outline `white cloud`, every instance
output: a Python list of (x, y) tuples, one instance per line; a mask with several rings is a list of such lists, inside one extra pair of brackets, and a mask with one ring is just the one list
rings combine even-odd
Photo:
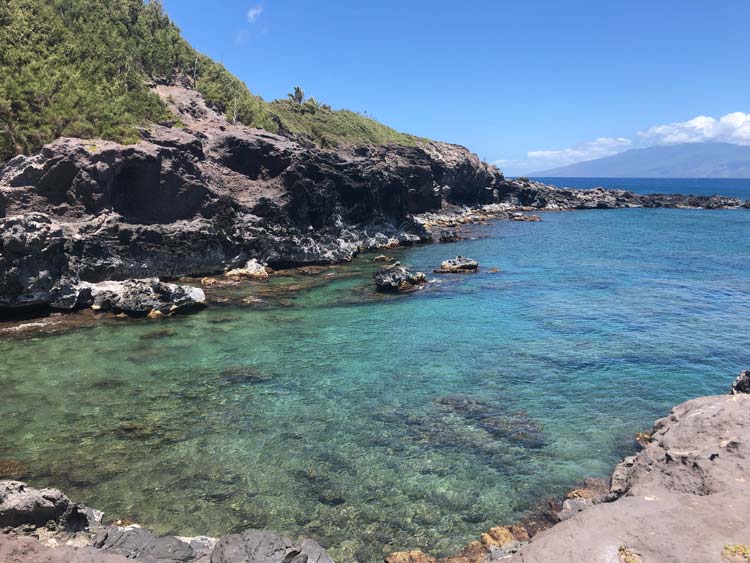
[(493, 163), (510, 174), (535, 172), (583, 161), (606, 157), (629, 149), (633, 143), (628, 139), (621, 137), (614, 138), (602, 137), (591, 141), (582, 143), (571, 148), (555, 150), (545, 150), (529, 151), (525, 160), (498, 160)]
[(262, 5), (258, 5), (249, 9), (247, 16), (248, 22), (252, 24), (256, 22), (257, 18), (263, 13), (263, 9)]
[(687, 121), (655, 126), (638, 133), (640, 137), (653, 144), (665, 145), (683, 143), (716, 142), (724, 142), (745, 145), (750, 145), (750, 113), (734, 112), (725, 115), (717, 119), (709, 116), (699, 116)]

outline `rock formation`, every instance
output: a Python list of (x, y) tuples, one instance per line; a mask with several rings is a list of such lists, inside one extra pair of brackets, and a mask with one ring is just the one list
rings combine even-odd
[[(230, 122), (207, 106), (195, 91), (161, 85), (158, 90), (171, 105), (181, 127), (155, 125), (143, 130), (143, 141), (126, 146), (106, 141), (62, 138), (44, 147), (37, 155), (13, 157), (0, 172), (0, 310), (33, 306), (57, 307), (56, 296), (82, 283), (149, 278), (175, 278), (243, 269), (250, 259), (273, 268), (342, 262), (361, 251), (431, 241), (429, 226), (451, 223), (441, 215), (445, 209), (485, 205), (479, 216), (507, 216), (514, 209), (578, 209), (647, 206), (740, 207), (741, 201), (723, 197), (643, 196), (620, 190), (586, 190), (558, 189), (531, 181), (506, 179), (500, 171), (460, 146), (426, 141), (417, 146), (354, 146), (328, 150)], [(438, 218), (415, 220), (417, 214), (437, 214)], [(453, 234), (441, 238), (454, 241)]]
[(750, 538), (746, 531), (750, 516), (750, 438), (750, 387), (743, 391), (748, 372), (742, 372), (728, 395), (701, 397), (676, 406), (668, 416), (656, 422), (641, 452), (623, 460), (614, 471), (608, 492), (585, 488), (570, 492), (557, 515), (561, 522), (527, 540), (518, 526), (494, 528), (456, 555), (439, 560), (420, 551), (394, 553), (385, 560), (390, 563), (574, 563), (638, 563), (659, 562), (702, 563), (744, 561), (736, 554), (750, 553)]
[(478, 271), (479, 267), (479, 263), (473, 259), (461, 256), (457, 256), (456, 258), (449, 259), (442, 262), (440, 268), (434, 270), (434, 272), (442, 274), (447, 273), (474, 273)]
[(377, 289), (382, 292), (389, 293), (407, 292), (416, 289), (426, 283), (426, 278), (423, 272), (413, 272), (397, 262), (379, 270), (374, 277)]
[(18, 481), (0, 481), (0, 560), (4, 563), (30, 563), (44, 561), (51, 563), (121, 563), (130, 562), (153, 563), (334, 563), (323, 548), (311, 539), (294, 541), (268, 531), (250, 530), (216, 539), (203, 536), (191, 538), (172, 536), (160, 537), (137, 525), (102, 524), (102, 513), (79, 504), (74, 504), (61, 492), (55, 489), (35, 489)]

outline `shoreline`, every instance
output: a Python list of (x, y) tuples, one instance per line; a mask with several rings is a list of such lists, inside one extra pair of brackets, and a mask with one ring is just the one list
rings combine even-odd
[[(639, 452), (622, 460), (615, 468), (607, 485), (591, 479), (567, 495), (561, 506), (522, 518), (516, 523), (493, 527), (457, 554), (439, 559), (418, 550), (395, 552), (385, 558), (386, 563), (482, 563), (497, 562), (524, 563), (559, 561), (646, 563), (651, 561), (710, 562), (745, 561), (734, 555), (747, 548), (748, 540), (744, 525), (750, 517), (750, 484), (745, 477), (750, 473), (750, 457), (746, 456), (750, 443), (746, 413), (750, 407), (750, 372), (741, 372), (729, 394), (700, 397), (675, 406), (666, 417), (656, 421), (651, 432), (638, 435), (643, 446)], [(15, 481), (0, 481), (0, 558), (11, 563), (24, 563), (38, 560), (98, 563), (116, 563), (120, 561), (230, 563), (255, 560), (250, 554), (267, 553), (266, 561), (333, 562), (320, 545), (309, 539), (291, 540), (267, 531), (250, 531), (221, 538), (158, 536), (135, 524), (119, 521), (104, 525), (102, 512), (72, 502), (56, 489), (35, 489)]]

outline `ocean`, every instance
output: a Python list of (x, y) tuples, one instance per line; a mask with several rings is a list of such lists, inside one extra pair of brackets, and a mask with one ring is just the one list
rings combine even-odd
[[(589, 476), (608, 476), (619, 459), (635, 451), (634, 433), (647, 429), (677, 403), (700, 395), (724, 393), (739, 370), (750, 368), (750, 210), (623, 209), (544, 213), (540, 223), (497, 221), (467, 228), (470, 240), (395, 250), (392, 257), (428, 273), (446, 258), (464, 254), (481, 262), (478, 275), (428, 276), (432, 281), (425, 289), (408, 295), (384, 296), (373, 291), (373, 254), (311, 276), (295, 274), (233, 288), (230, 301), (191, 315), (158, 321), (128, 320), (46, 336), (0, 341), (2, 400), (0, 404), (0, 465), (11, 460), (32, 485), (61, 487), (72, 498), (164, 533), (217, 535), (258, 527), (315, 538), (339, 561), (379, 561), (389, 551), (418, 548), (440, 556), (456, 550), (492, 526), (507, 523)], [(719, 181), (716, 190), (741, 189)], [(649, 184), (665, 192), (662, 180)], [(700, 187), (690, 179), (682, 187)]]
[(535, 177), (532, 179), (551, 185), (561, 187), (576, 187), (585, 189), (597, 187), (625, 189), (641, 194), (658, 193), (672, 193), (696, 195), (720, 195), (738, 198), (744, 200), (750, 199), (750, 179), (721, 178), (717, 179), (700, 178), (692, 179), (680, 178), (676, 179), (664, 178), (653, 179), (643, 178), (570, 178), (548, 177)]

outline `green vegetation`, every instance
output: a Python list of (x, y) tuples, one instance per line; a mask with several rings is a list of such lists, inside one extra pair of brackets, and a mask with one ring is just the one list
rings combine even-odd
[(726, 558), (737, 561), (750, 562), (750, 546), (743, 544), (734, 544), (732, 545), (725, 545), (722, 551), (722, 555)]
[(334, 111), (311, 98), (305, 101), (303, 89), (297, 88), (291, 99), (268, 103), (251, 93), (245, 85), (221, 65), (198, 53), (184, 40), (156, 0), (3, 0), (0, 4), (0, 162), (16, 154), (32, 152), (59, 136), (100, 137), (125, 142), (138, 140), (137, 127), (171, 118), (166, 106), (150, 88), (148, 83), (183, 83), (196, 88), (211, 105), (235, 121), (276, 132), (282, 130), (303, 135), (324, 146), (360, 142), (378, 143), (389, 142), (412, 144), (417, 139), (397, 132), (365, 116), (350, 111)]

